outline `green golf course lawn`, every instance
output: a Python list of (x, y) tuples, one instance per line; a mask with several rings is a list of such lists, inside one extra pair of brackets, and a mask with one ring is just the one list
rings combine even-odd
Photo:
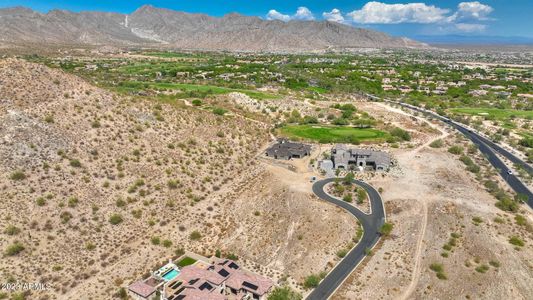
[(295, 139), (304, 139), (314, 141), (321, 143), (357, 143), (365, 141), (383, 141), (390, 135), (386, 132), (371, 128), (359, 128), (347, 126), (336, 126), (314, 125), (288, 125), (280, 128), (280, 133), (284, 136)]

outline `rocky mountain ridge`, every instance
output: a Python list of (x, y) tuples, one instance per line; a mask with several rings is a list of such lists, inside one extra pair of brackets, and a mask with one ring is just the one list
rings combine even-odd
[(250, 51), (298, 51), (353, 48), (421, 48), (427, 45), (405, 38), (393, 37), (381, 32), (359, 28), (327, 21), (292, 21), (264, 20), (258, 17), (245, 16), (233, 13), (220, 17), (214, 17), (203, 14), (193, 14), (145, 5), (130, 14), (84, 11), (78, 13), (64, 10), (52, 10), (45, 14), (23, 7), (0, 9), (0, 43), (23, 44), (94, 46), (143, 46), (205, 50)]

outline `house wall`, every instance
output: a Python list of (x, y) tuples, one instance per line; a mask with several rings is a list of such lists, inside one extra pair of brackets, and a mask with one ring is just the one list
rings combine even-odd
[(129, 295), (131, 299), (136, 300), (146, 300), (151, 299), (152, 296), (156, 294), (154, 293), (147, 298), (141, 296), (129, 290), (128, 291), (128, 295)]

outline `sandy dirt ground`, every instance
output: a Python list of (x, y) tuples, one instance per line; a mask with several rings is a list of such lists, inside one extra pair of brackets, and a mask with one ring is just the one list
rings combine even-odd
[[(286, 281), (297, 289), (304, 276), (330, 269), (338, 260), (336, 251), (351, 242), (358, 226), (356, 220), (341, 210), (319, 200), (311, 192), (309, 160), (296, 161), (290, 171), (285, 164), (272, 164), (257, 158), (272, 138), (267, 124), (236, 114), (221, 117), (177, 102), (173, 105), (116, 95), (92, 86), (79, 78), (57, 70), (19, 60), (0, 60), (0, 172), (0, 240), (0, 281), (43, 282), (51, 284), (51, 290), (28, 293), (27, 299), (113, 299), (120, 287), (126, 287), (175, 255), (181, 249), (209, 256), (217, 250), (237, 255), (245, 267), (278, 281)], [(25, 249), (15, 255), (4, 256), (6, 249), (19, 242)], [(172, 242), (170, 248), (151, 242), (154, 237)], [(112, 215), (119, 215), (123, 222), (113, 225), (110, 221)], [(15, 180), (10, 177), (17, 172), (23, 173), (23, 178)], [(189, 237), (195, 230), (202, 236), (197, 240)], [(18, 229), (11, 234), (5, 232), (10, 226)]]
[[(532, 233), (523, 227), (515, 224), (513, 215), (504, 212), (495, 207), (495, 199), (483, 188), (454, 156), (446, 151), (446, 147), (435, 149), (427, 147), (431, 141), (440, 138), (446, 141), (452, 140), (446, 130), (441, 128), (441, 133), (420, 135), (415, 148), (392, 150), (399, 164), (400, 171), (385, 177), (376, 177), (370, 181), (376, 188), (382, 188), (388, 220), (394, 224), (393, 236), (382, 241), (371, 257), (366, 259), (365, 265), (355, 272), (335, 295), (332, 299), (456, 299), (460, 298), (483, 299), (529, 299), (533, 292), (533, 287), (530, 283), (533, 273)], [(517, 249), (507, 241), (511, 235), (519, 235), (528, 246)], [(437, 278), (435, 273), (428, 266), (435, 263), (442, 264), (447, 279), (443, 280)], [(451, 251), (442, 250), (453, 232), (460, 236)], [(381, 104), (363, 104), (371, 110), (386, 112), (399, 112), (387, 108)], [(392, 117), (391, 122), (412, 123), (403, 113)], [(531, 223), (532, 216), (529, 209), (524, 208), (522, 212)], [(490, 266), (484, 274), (475, 270), (479, 266)], [(446, 257), (441, 256), (443, 252), (448, 252)], [(473, 222), (474, 218), (482, 222)]]
[[(285, 282), (302, 291), (301, 283), (304, 276), (330, 270), (339, 260), (337, 252), (351, 244), (358, 228), (357, 221), (340, 209), (318, 199), (311, 192), (311, 177), (317, 175), (310, 166), (330, 145), (315, 146), (311, 157), (290, 162), (274, 161), (258, 157), (272, 138), (267, 124), (236, 113), (222, 118), (206, 111), (178, 103), (161, 105), (148, 99), (124, 98), (99, 89), (76, 77), (46, 67), (11, 59), (0, 61), (0, 172), (5, 175), (0, 178), (0, 248), (3, 252), (18, 241), (25, 249), (15, 255), (4, 255), (0, 261), (0, 281), (50, 282), (53, 290), (27, 295), (31, 299), (111, 299), (118, 289), (136, 280), (183, 249), (209, 256), (217, 250), (237, 255), (244, 266), (279, 282)], [(392, 235), (382, 241), (369, 257), (340, 288), (333, 299), (454, 299), (468, 297), (474, 299), (530, 299), (533, 294), (533, 240), (531, 226), (533, 214), (523, 207), (518, 214), (505, 213), (494, 206), (496, 200), (447, 148), (454, 144), (469, 145), (455, 134), (440, 126), (377, 103), (357, 102), (356, 106), (388, 124), (404, 128), (412, 134), (413, 140), (384, 150), (391, 153), (396, 165), (388, 174), (366, 173), (360, 176), (382, 190), (388, 220), (394, 224)], [(441, 279), (428, 267), (432, 264), (441, 264), (446, 279)], [(151, 243), (153, 236), (172, 241), (171, 248)], [(502, 184), (477, 154), (475, 159), (492, 178)], [(445, 147), (435, 149), (427, 146), (438, 137), (444, 141)], [(525, 243), (521, 248), (508, 243), (513, 235)], [(122, 216), (122, 222), (114, 225), (109, 221), (114, 213)], [(189, 238), (195, 230), (202, 234), (199, 240)], [(522, 216), (528, 225), (517, 224), (517, 215)], [(10, 226), (15, 226), (19, 232), (7, 233)], [(448, 245), (452, 233), (455, 237), (453, 247)], [(302, 110), (314, 111), (303, 102)], [(13, 180), (18, 171), (25, 175)]]

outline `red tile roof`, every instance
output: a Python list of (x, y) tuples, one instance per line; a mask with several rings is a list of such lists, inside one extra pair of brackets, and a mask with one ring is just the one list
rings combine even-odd
[[(253, 273), (242, 270), (236, 270), (226, 281), (226, 285), (237, 290), (244, 289), (260, 296), (261, 296), (267, 293), (273, 285), (273, 282), (269, 279)], [(245, 282), (247, 282), (257, 286), (257, 289), (252, 289), (242, 284)]]
[(206, 290), (202, 291), (197, 289), (190, 288), (186, 288), (180, 295), (184, 295), (186, 300), (223, 300), (227, 299), (225, 296), (219, 293), (215, 292), (210, 292)]
[(129, 286), (129, 290), (134, 293), (145, 298), (147, 298), (156, 291), (156, 289), (142, 281), (137, 281)]
[(196, 279), (203, 279), (212, 283), (216, 285), (221, 285), (225, 278), (221, 276), (217, 273), (203, 269), (201, 269), (193, 265), (187, 266), (180, 270), (180, 274), (175, 279), (187, 283), (191, 280)]
[[(215, 259), (212, 266), (210, 266), (206, 269), (193, 265), (187, 266), (181, 269), (180, 273), (173, 281), (182, 281), (184, 290), (179, 294), (186, 296), (185, 299), (190, 300), (223, 300), (228, 298), (220, 293), (219, 287), (224, 283), (231, 288), (237, 290), (237, 299), (241, 299), (244, 295), (243, 291), (248, 291), (260, 296), (262, 296), (268, 292), (274, 284), (270, 279), (264, 277), (242, 269), (232, 260), (222, 259)], [(207, 288), (203, 290), (199, 289), (207, 282), (212, 286), (211, 291)], [(221, 272), (228, 275), (223, 277), (219, 272), (223, 269), (227, 272)]]
[[(226, 284), (227, 286), (237, 290), (243, 289), (254, 293), (261, 296), (267, 293), (274, 283), (269, 279), (251, 272), (244, 270), (239, 267), (235, 261), (229, 259), (225, 259), (213, 258), (214, 268), (217, 273), (220, 269), (224, 269), (231, 274), (227, 277)], [(258, 287), (254, 289), (243, 285), (244, 282), (247, 282)], [(237, 270), (228, 266), (232, 264), (237, 265)]]

